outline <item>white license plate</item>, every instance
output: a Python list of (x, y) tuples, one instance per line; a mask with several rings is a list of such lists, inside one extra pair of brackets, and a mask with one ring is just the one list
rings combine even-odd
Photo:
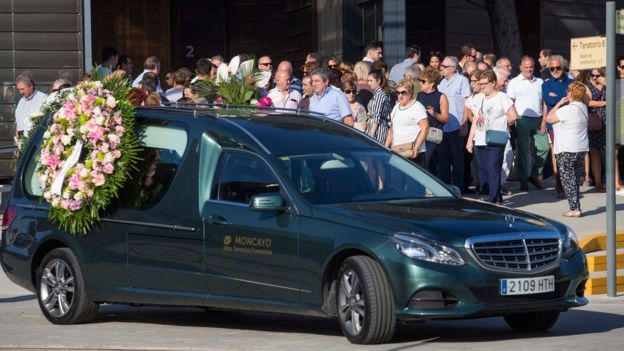
[(500, 284), (500, 294), (505, 296), (512, 295), (516, 295), (537, 294), (555, 291), (555, 283), (554, 276), (550, 276), (527, 278), (519, 278), (501, 279)]

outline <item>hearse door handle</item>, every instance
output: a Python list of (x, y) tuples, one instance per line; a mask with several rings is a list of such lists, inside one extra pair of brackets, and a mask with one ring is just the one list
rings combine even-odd
[(212, 215), (207, 218), (207, 222), (210, 224), (215, 225), (227, 225), (231, 224), (223, 217), (218, 215)]

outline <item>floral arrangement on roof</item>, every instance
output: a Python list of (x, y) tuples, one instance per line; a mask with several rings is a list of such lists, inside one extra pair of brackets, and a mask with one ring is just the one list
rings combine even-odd
[(200, 80), (193, 84), (193, 88), (197, 91), (199, 95), (210, 101), (222, 104), (236, 104), (240, 105), (249, 104), (256, 104), (260, 96), (260, 88), (265, 87), (268, 83), (271, 76), (271, 72), (262, 72), (255, 69), (255, 59), (244, 60), (241, 64), (241, 56), (237, 55), (231, 60), (229, 64), (224, 62), (217, 69), (216, 78), (209, 80)]
[(62, 229), (74, 234), (86, 234), (94, 223), (99, 221), (100, 212), (115, 198), (137, 163), (141, 143), (134, 133), (134, 108), (129, 100), (130, 88), (128, 81), (117, 78), (109, 78), (102, 81), (86, 81), (62, 93), (63, 99), (56, 100), (50, 108), (52, 112), (46, 123), (46, 129), (43, 136), (37, 174), (43, 193), (43, 199), (50, 204), (49, 218)]

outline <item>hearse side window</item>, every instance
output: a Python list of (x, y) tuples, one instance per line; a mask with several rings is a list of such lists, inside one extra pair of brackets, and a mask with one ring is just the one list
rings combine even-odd
[(144, 209), (152, 207), (162, 198), (169, 188), (178, 170), (188, 142), (187, 133), (184, 129), (172, 126), (152, 125), (140, 125), (136, 131), (142, 142), (141, 144), (142, 150), (139, 155), (138, 171), (134, 171), (125, 186), (125, 191), (120, 192), (120, 200), (119, 204), (123, 207), (127, 207), (139, 209)]
[(213, 193), (218, 195), (218, 200), (248, 204), (252, 196), (259, 194), (271, 192), (279, 192), (279, 183), (273, 174), (262, 161), (252, 156), (235, 153), (230, 154), (226, 154), (222, 160), (221, 173), (218, 185), (218, 191)]
[(24, 177), (24, 182), (25, 190), (27, 194), (33, 196), (38, 197), (42, 196), (43, 192), (37, 176), (37, 171), (40, 167), (38, 160), (40, 155), (41, 147), (40, 143), (34, 150), (26, 166)]

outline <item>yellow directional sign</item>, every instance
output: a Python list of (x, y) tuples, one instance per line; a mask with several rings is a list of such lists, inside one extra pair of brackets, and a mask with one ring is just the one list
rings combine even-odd
[(570, 69), (575, 70), (581, 70), (598, 68), (606, 66), (606, 38), (599, 36), (591, 37), (571, 38), (571, 47), (570, 51), (571, 55)]

